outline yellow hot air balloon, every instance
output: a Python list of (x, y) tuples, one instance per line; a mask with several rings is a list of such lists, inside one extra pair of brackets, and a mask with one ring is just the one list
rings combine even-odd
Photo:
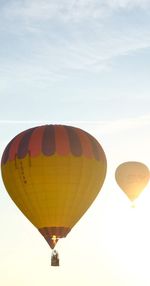
[(22, 212), (42, 234), (52, 249), (60, 238), (65, 237), (90, 206), (98, 194), (103, 184), (106, 174), (107, 163), (105, 154), (101, 146), (95, 138), (88, 133), (78, 128), (64, 125), (45, 125), (26, 130), (19, 134), (11, 140), (4, 151), (1, 162), (2, 177), (7, 191), (14, 202)]
[(144, 189), (148, 183), (150, 177), (150, 173), (148, 167), (144, 164), (140, 162), (132, 161), (128, 161), (130, 162), (125, 162), (119, 165), (116, 170), (115, 175), (116, 180), (119, 186), (124, 192), (127, 196), (132, 202), (137, 198)]

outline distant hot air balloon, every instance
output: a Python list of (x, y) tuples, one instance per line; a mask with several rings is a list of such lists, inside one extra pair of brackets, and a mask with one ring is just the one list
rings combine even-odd
[(90, 206), (98, 194), (103, 184), (106, 174), (107, 163), (105, 154), (101, 146), (95, 138), (86, 132), (78, 128), (62, 125), (45, 125), (29, 129), (22, 132), (12, 139), (4, 151), (1, 163), (2, 177), (7, 191), (14, 202), (22, 212), (40, 232), (53, 250), (57, 241), (61, 238), (66, 237), (69, 232)]
[(150, 177), (150, 173), (148, 167), (144, 164), (140, 162), (130, 161), (129, 162), (125, 162), (119, 165), (116, 170), (115, 175), (116, 180), (119, 186), (124, 192), (131, 201), (134, 201), (140, 194), (144, 189), (148, 183)]

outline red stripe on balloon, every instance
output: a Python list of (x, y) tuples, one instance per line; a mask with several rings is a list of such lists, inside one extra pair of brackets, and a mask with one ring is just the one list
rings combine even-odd
[(70, 152), (71, 153), (75, 156), (81, 156), (82, 154), (82, 149), (79, 137), (76, 131), (76, 128), (74, 128), (70, 126), (64, 126), (67, 131), (68, 137), (69, 138)]
[(35, 157), (33, 156), (37, 156), (41, 153), (42, 145), (43, 135), (45, 128), (45, 126), (39, 126), (41, 127), (37, 127), (33, 132), (29, 142), (29, 146), (30, 156)]
[(82, 154), (86, 157), (90, 158), (94, 157), (93, 152), (93, 150), (90, 139), (89, 138), (86, 133), (79, 129), (76, 129), (76, 131), (80, 139), (80, 141), (82, 148)]
[(55, 139), (56, 149), (56, 153), (63, 156), (68, 155), (70, 152), (69, 140), (68, 135), (66, 130), (63, 125), (62, 127), (61, 125), (59, 126), (55, 126)]

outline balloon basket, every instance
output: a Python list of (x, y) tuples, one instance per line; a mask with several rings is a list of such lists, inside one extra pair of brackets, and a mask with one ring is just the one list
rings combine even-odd
[(51, 256), (51, 266), (59, 266), (59, 255), (57, 251), (55, 250), (53, 250)]

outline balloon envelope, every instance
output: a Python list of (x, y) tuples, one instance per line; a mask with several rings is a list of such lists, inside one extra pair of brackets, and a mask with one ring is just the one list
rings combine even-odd
[(103, 184), (106, 174), (107, 163), (105, 154), (101, 146), (95, 138), (88, 133), (78, 128), (62, 125), (45, 125), (29, 129), (22, 132), (12, 139), (4, 151), (1, 163), (2, 177), (6, 188), (11, 198), (23, 213), (41, 233), (47, 241), (49, 245), (53, 248), (59, 238), (65, 237), (90, 206), (99, 192)]
[(128, 161), (130, 162), (125, 162), (119, 165), (116, 170), (115, 175), (116, 180), (119, 186), (125, 193), (131, 201), (134, 201), (140, 194), (144, 189), (148, 183), (150, 177), (150, 173), (148, 167), (144, 164), (140, 162)]

